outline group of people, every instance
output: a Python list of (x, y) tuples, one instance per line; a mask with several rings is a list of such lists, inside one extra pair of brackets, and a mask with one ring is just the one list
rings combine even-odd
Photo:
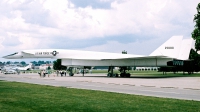
[(41, 76), (39, 77), (46, 77), (47, 73), (48, 74), (48, 78), (50, 73), (51, 72), (49, 72), (45, 70), (41, 70), (38, 74)]
[(56, 73), (58, 77), (59, 73), (61, 77), (65, 75), (66, 77), (67, 72), (63, 70), (57, 70)]
[[(39, 72), (37, 73), (41, 76), (39, 77), (46, 77), (47, 74), (49, 78), (50, 72), (49, 70), (42, 70)], [(66, 76), (67, 72), (67, 71), (62, 70), (58, 70), (54, 72), (57, 74), (58, 77), (60, 74), (61, 78), (62, 76)]]

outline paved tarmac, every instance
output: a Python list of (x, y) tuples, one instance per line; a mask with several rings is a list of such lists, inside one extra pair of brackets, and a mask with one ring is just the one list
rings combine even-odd
[(112, 92), (141, 95), (158, 97), (171, 98), (189, 100), (193, 100), (200, 101), (200, 77), (186, 77), (164, 78), (138, 78), (134, 77), (128, 78), (114, 78), (108, 77), (107, 78), (105, 74), (85, 74), (84, 78), (81, 74), (75, 74), (75, 76), (71, 77), (67, 75), (68, 76), (64, 77), (57, 76), (53, 74), (48, 77), (42, 78), (37, 74), (32, 73), (28, 74), (22, 74), (18, 75), (14, 74), (4, 75), (5, 74), (0, 74), (0, 80), (14, 81), (19, 82), (31, 83), (36, 84), (47, 85), (56, 86), (60, 86), (69, 88), (73, 88), (86, 89), (103, 91)]

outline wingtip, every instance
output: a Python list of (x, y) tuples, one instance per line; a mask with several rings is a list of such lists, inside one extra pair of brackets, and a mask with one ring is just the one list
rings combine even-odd
[(3, 56), (2, 58), (6, 59), (7, 56)]

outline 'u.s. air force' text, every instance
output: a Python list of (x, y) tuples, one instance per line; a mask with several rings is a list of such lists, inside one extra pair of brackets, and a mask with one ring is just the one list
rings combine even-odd
[(36, 52), (35, 55), (52, 55), (54, 53), (52, 52)]

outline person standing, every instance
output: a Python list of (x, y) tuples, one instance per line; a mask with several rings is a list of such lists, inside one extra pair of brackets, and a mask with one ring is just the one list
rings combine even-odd
[(58, 78), (59, 71), (57, 69), (56, 73)]
[(64, 71), (65, 76), (66, 78), (66, 71)]
[(41, 78), (41, 71), (38, 72), (38, 73)]
[(19, 69), (16, 69), (17, 74), (19, 75), (20, 73)]
[(60, 74), (62, 78), (62, 71), (60, 69)]
[(42, 69), (39, 74), (40, 76), (41, 78), (43, 74)]
[(49, 69), (48, 71), (48, 77), (49, 77), (51, 72), (50, 71)]
[(42, 77), (44, 77), (44, 71), (42, 69), (41, 72)]

